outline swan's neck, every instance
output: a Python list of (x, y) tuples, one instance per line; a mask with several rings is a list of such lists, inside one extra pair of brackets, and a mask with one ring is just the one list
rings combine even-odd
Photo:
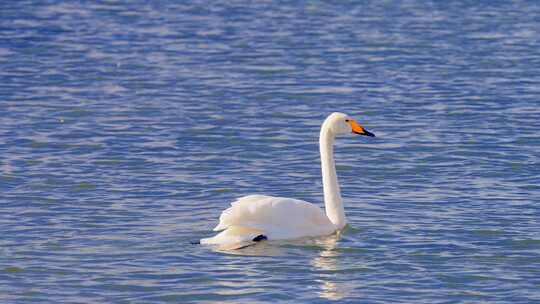
[(326, 215), (330, 220), (338, 229), (342, 229), (346, 225), (346, 221), (343, 204), (340, 193), (340, 189), (337, 176), (333, 154), (333, 145), (335, 138), (335, 136), (330, 129), (323, 124), (320, 135), (320, 148), (321, 160), (322, 176), (324, 196)]

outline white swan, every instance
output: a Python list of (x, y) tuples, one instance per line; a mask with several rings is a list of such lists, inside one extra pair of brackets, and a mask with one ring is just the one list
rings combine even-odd
[(231, 207), (222, 212), (219, 223), (213, 231), (223, 231), (213, 237), (201, 239), (200, 244), (215, 244), (219, 245), (244, 244), (267, 239), (272, 240), (294, 239), (303, 237), (328, 235), (343, 228), (346, 224), (346, 219), (335, 167), (333, 155), (333, 145), (336, 134), (353, 133), (374, 137), (374, 135), (368, 131), (347, 115), (342, 113), (333, 113), (326, 118), (321, 127), (319, 143), (320, 148), (324, 199), (326, 214), (316, 205), (303, 201), (295, 199), (262, 195), (250, 195), (242, 197), (232, 203)]

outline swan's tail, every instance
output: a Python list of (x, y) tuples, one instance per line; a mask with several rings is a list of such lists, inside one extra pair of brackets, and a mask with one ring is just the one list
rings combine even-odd
[(204, 238), (200, 240), (200, 244), (207, 244), (225, 246), (232, 246), (232, 249), (236, 249), (241, 248), (262, 240), (266, 240), (267, 238), (263, 231), (258, 229), (248, 227), (238, 226), (229, 226), (228, 228), (214, 236), (209, 238)]

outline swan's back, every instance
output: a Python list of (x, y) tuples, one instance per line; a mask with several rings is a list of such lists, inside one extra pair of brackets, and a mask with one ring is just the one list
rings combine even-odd
[(269, 239), (288, 239), (309, 236), (327, 235), (333, 233), (336, 229), (321, 209), (316, 205), (300, 200), (288, 198), (267, 196), (263, 195), (249, 195), (240, 198), (236, 201), (231, 203), (231, 207), (222, 212), (219, 223), (214, 229), (214, 231), (226, 230), (214, 237), (201, 240), (201, 243), (210, 243), (219, 244), (251, 240), (252, 238), (262, 234)]

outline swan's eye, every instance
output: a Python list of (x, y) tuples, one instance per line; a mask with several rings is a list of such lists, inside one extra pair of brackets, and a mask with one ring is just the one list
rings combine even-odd
[(349, 119), (345, 119), (345, 122), (349, 123), (347, 122), (351, 121)]

